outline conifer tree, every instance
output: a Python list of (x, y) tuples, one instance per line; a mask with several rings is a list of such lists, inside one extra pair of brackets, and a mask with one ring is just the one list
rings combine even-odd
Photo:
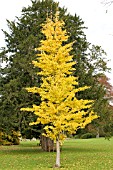
[(35, 86), (38, 82), (40, 85), (40, 76), (35, 76), (36, 71), (31, 63), (32, 60), (35, 60), (36, 56), (35, 57), (36, 52), (33, 48), (39, 47), (40, 40), (44, 38), (41, 32), (41, 25), (46, 19), (46, 14), (48, 10), (48, 16), (52, 12), (53, 17), (56, 10), (56, 6), (58, 5), (59, 15), (65, 22), (65, 28), (69, 34), (68, 43), (76, 40), (76, 43), (73, 44), (73, 48), (71, 52), (73, 56), (73, 60), (77, 62), (76, 68), (76, 72), (74, 72), (74, 76), (77, 76), (79, 81), (79, 86), (83, 86), (86, 85), (92, 87), (84, 91), (78, 92), (77, 97), (79, 99), (94, 99), (95, 103), (94, 107), (97, 112), (103, 113), (103, 107), (102, 111), (99, 104), (102, 100), (104, 108), (106, 106), (103, 101), (105, 88), (101, 88), (98, 81), (98, 77), (100, 76), (100, 71), (105, 74), (106, 71), (108, 71), (106, 58), (104, 61), (103, 55), (104, 51), (99, 48), (94, 46), (90, 47), (86, 36), (84, 33), (85, 26), (83, 20), (77, 15), (75, 10), (75, 16), (68, 13), (67, 9), (62, 8), (53, 0), (33, 0), (31, 6), (24, 7), (21, 12), (21, 16), (17, 16), (15, 20), (11, 21), (7, 20), (8, 31), (4, 31), (6, 47), (1, 48), (0, 57), (3, 61), (7, 62), (5, 68), (0, 67), (0, 128), (10, 133), (12, 129), (19, 130), (24, 137), (26, 137), (26, 131), (32, 131), (36, 136), (36, 131), (38, 131), (38, 137), (40, 134), (40, 127), (36, 126), (29, 127), (29, 123), (31, 119), (35, 120), (35, 115), (25, 112), (21, 113), (20, 110), (21, 107), (31, 107), (32, 103), (39, 104), (40, 102), (40, 97), (35, 94), (33, 95), (25, 91), (24, 87), (31, 87)]
[(93, 101), (91, 100), (86, 100), (80, 99), (79, 101), (76, 97), (76, 93), (84, 90), (88, 88), (87, 86), (84, 87), (74, 88), (78, 85), (77, 78), (72, 75), (75, 70), (73, 66), (76, 64), (73, 60), (73, 56), (69, 54), (72, 49), (72, 43), (66, 43), (69, 37), (64, 27), (64, 22), (61, 20), (59, 20), (59, 14), (57, 10), (55, 17), (47, 18), (46, 23), (42, 25), (42, 32), (45, 36), (45, 40), (41, 40), (41, 45), (37, 49), (38, 52), (36, 61), (33, 61), (34, 66), (40, 68), (40, 70), (37, 74), (41, 76), (42, 84), (38, 87), (32, 87), (26, 88), (28, 92), (36, 93), (40, 95), (41, 99), (40, 105), (33, 104), (33, 108), (22, 108), (21, 110), (33, 112), (37, 117), (36, 122), (32, 122), (31, 125), (42, 124), (44, 125), (44, 131), (43, 135), (52, 139), (56, 142), (56, 162), (55, 166), (60, 168), (60, 145), (66, 137), (66, 134), (72, 134), (76, 132), (80, 128), (84, 128), (88, 124), (94, 119), (98, 117), (91, 108)]

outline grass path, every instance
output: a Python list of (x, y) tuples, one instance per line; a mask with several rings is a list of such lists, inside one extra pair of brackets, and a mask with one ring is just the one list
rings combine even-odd
[[(62, 167), (59, 169), (64, 170), (113, 170), (113, 138), (109, 141), (104, 139), (105, 138), (101, 138), (99, 139), (84, 139), (78, 140), (80, 139), (72, 140), (66, 140), (64, 143), (61, 154), (61, 163)], [(42, 152), (42, 150), (37, 145), (37, 141), (29, 141), (27, 142), (23, 142), (18, 146), (0, 146), (0, 170), (52, 170), (52, 168), (53, 164), (54, 166), (56, 153), (50, 152), (52, 153)]]

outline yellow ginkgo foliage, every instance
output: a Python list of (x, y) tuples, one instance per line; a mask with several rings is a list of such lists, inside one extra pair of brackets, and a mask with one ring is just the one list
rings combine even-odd
[(56, 166), (60, 167), (60, 154), (59, 145), (65, 138), (67, 133), (72, 134), (76, 132), (78, 128), (83, 128), (93, 120), (97, 118), (97, 116), (91, 108), (93, 101), (89, 100), (78, 100), (76, 97), (76, 93), (83, 90), (87, 89), (88, 87), (84, 87), (74, 88), (78, 85), (77, 78), (73, 76), (73, 71), (75, 71), (74, 66), (76, 64), (73, 60), (73, 56), (69, 54), (71, 52), (73, 43), (66, 44), (68, 37), (66, 30), (64, 28), (64, 22), (59, 19), (59, 15), (57, 10), (55, 17), (46, 19), (46, 23), (42, 25), (42, 32), (45, 36), (45, 40), (42, 40), (40, 47), (36, 49), (40, 52), (37, 56), (37, 60), (33, 62), (34, 66), (40, 68), (41, 71), (36, 74), (41, 75), (42, 79), (42, 83), (40, 87), (36, 87), (26, 88), (29, 92), (36, 93), (40, 94), (41, 98), (41, 102), (39, 106), (35, 105), (31, 108), (24, 108), (20, 109), (32, 112), (37, 116), (37, 121), (31, 123), (31, 125), (40, 123), (45, 125), (44, 131), (44, 135), (51, 138), (56, 142), (57, 156), (56, 162)]

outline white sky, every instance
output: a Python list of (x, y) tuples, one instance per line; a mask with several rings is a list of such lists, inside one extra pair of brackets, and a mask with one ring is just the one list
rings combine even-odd
[[(84, 26), (88, 27), (87, 31), (85, 31), (88, 41), (92, 43), (93, 44), (102, 46), (102, 47), (107, 53), (107, 58), (111, 60), (108, 64), (108, 66), (112, 68), (112, 72), (107, 76), (111, 79), (111, 83), (113, 86), (113, 75), (112, 77), (113, 71), (113, 4), (110, 6), (104, 6), (101, 2), (104, 0), (54, 0), (60, 3), (60, 6), (62, 6), (66, 7), (71, 14), (75, 14), (75, 13), (81, 17), (85, 24)], [(16, 15), (17, 16), (19, 17), (21, 14), (21, 8), (32, 4), (30, 0), (2, 0), (0, 4), (0, 47), (4, 46), (5, 44), (4, 40), (4, 36), (1, 30), (2, 29), (7, 30), (7, 28), (6, 19), (13, 20), (14, 20)], [(107, 12), (106, 14), (106, 10), (108, 10)]]

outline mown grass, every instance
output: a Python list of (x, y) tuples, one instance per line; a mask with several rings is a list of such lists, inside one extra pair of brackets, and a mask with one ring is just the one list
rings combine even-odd
[[(80, 139), (82, 140), (76, 139), (66, 140), (63, 145), (61, 155), (61, 170), (113, 170), (113, 138), (109, 141), (104, 139), (105, 138), (100, 138), (98, 139)], [(26, 141), (28, 142), (23, 142), (18, 146), (0, 146), (0, 170), (51, 170), (55, 168), (52, 168), (55, 163), (55, 161), (56, 153), (54, 152), (49, 153), (45, 152), (42, 151), (38, 145), (37, 147), (37, 141)]]

